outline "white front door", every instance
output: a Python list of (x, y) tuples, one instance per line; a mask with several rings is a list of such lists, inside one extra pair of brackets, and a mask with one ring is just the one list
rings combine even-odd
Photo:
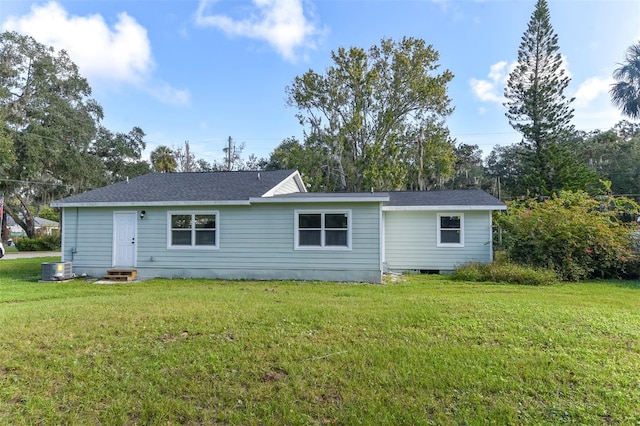
[(113, 267), (134, 267), (136, 258), (136, 236), (137, 212), (114, 212), (114, 242)]

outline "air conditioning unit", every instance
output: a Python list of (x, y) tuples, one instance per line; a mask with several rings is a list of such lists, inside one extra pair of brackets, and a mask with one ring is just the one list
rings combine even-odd
[(41, 281), (58, 281), (65, 280), (73, 278), (72, 267), (72, 262), (46, 262), (41, 264)]

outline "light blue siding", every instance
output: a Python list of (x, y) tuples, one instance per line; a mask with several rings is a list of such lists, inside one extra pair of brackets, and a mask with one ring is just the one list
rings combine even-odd
[(112, 268), (113, 242), (113, 210), (100, 208), (65, 208), (63, 214), (62, 234), (63, 238), (62, 261), (72, 261), (74, 266), (89, 265), (93, 267), (104, 268)]
[[(309, 205), (273, 203), (248, 206), (218, 206), (210, 209), (218, 212), (219, 249), (213, 250), (167, 248), (167, 212), (208, 210), (200, 206), (196, 209), (180, 207), (145, 207), (146, 215), (137, 221), (137, 272), (141, 277), (197, 277), (253, 279), (294, 279), (381, 282), (379, 203), (321, 203)], [(112, 220), (113, 208), (66, 208), (64, 216), (64, 260), (72, 260), (74, 272), (100, 277), (111, 266), (113, 227)], [(294, 213), (295, 209), (349, 209), (352, 215), (352, 250), (294, 250)], [(71, 254), (71, 247), (76, 247), (76, 253)]]
[(479, 211), (449, 212), (464, 214), (464, 247), (437, 247), (437, 214), (448, 212), (420, 211), (384, 211), (384, 219), (385, 269), (389, 271), (412, 271), (419, 270), (452, 271), (458, 265), (469, 262), (489, 262), (492, 258), (491, 231), (491, 211)]

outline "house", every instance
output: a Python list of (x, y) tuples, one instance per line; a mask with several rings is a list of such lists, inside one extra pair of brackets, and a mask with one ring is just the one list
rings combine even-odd
[(110, 268), (134, 268), (141, 277), (253, 279), (285, 279), (380, 282), (384, 271), (448, 271), (464, 261), (492, 261), (492, 211), (506, 209), (502, 202), (482, 191), (324, 193), (308, 193), (299, 172), (290, 170), (189, 173), (153, 173), (63, 199), (50, 204), (62, 208), (62, 260), (73, 262), (74, 273), (100, 277)]
[[(57, 232), (60, 226), (58, 222), (39, 217), (34, 217), (34, 224), (35, 230), (37, 235), (51, 235)], [(19, 225), (18, 225), (13, 217), (7, 214), (7, 224), (9, 228), (11, 237), (23, 237), (27, 235), (23, 228)]]

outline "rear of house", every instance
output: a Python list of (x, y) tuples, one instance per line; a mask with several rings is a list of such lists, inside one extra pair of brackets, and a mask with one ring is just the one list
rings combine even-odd
[[(159, 207), (132, 206), (126, 209), (114, 209), (101, 207), (64, 209), (63, 261), (72, 261), (74, 272), (100, 277), (110, 268), (135, 268), (141, 277), (251, 279), (285, 279), (381, 282), (381, 245), (378, 232), (371, 233), (371, 229), (379, 229), (379, 202), (349, 203), (286, 203), (282, 202), (240, 206), (187, 207), (183, 206)], [(305, 220), (315, 227), (308, 230), (297, 225)], [(338, 227), (333, 229), (321, 226), (332, 221)], [(317, 238), (304, 236), (310, 233), (317, 234)]]
[[(138, 178), (100, 194), (90, 194), (80, 198), (71, 197), (55, 204), (63, 207), (63, 261), (72, 261), (74, 273), (101, 277), (111, 268), (135, 269), (140, 277), (251, 279), (283, 279), (382, 282), (381, 203), (389, 199), (386, 194), (310, 194), (305, 191), (297, 172), (228, 172), (222, 173), (150, 175)], [(165, 199), (175, 184), (170, 180), (182, 181), (182, 185), (203, 187), (221, 185), (230, 177), (242, 182), (236, 195), (194, 191), (193, 198), (185, 190), (178, 200)], [(150, 199), (144, 193), (146, 187), (158, 187), (160, 180), (168, 190), (161, 199)], [(255, 183), (270, 180), (267, 188)]]
[(297, 170), (260, 172), (160, 173), (147, 175), (63, 199), (51, 205), (62, 208), (63, 235), (62, 261), (72, 261), (74, 273), (97, 277), (104, 276), (109, 269), (134, 269), (139, 277), (250, 279), (276, 279), (381, 282), (384, 271), (447, 271), (466, 261), (491, 261), (491, 211), (503, 208), (504, 204), (482, 191), (400, 192), (384, 193), (308, 193)]

